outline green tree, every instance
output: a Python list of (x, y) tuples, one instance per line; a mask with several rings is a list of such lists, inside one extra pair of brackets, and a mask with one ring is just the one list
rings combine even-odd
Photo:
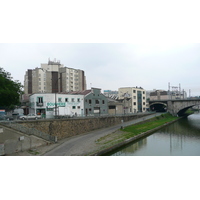
[(13, 81), (10, 73), (5, 71), (4, 69), (0, 67), (0, 106), (9, 109), (11, 109), (15, 106), (13, 105), (19, 105), (20, 103), (20, 98), (19, 98), (22, 93), (22, 87), (23, 87), (19, 81)]

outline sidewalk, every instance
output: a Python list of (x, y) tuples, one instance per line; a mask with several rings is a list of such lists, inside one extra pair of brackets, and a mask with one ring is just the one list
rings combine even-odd
[(100, 138), (105, 136), (109, 134), (120, 134), (116, 131), (118, 130), (123, 126), (129, 126), (129, 125), (144, 121), (154, 117), (157, 116), (161, 115), (163, 113), (157, 113), (150, 115), (140, 118), (126, 122), (110, 127), (93, 131), (83, 134), (60, 140), (58, 143), (38, 147), (32, 151), (19, 152), (11, 155), (9, 156), (63, 156), (80, 156), (89, 155), (94, 152), (100, 151), (105, 145), (98, 144), (96, 141)]

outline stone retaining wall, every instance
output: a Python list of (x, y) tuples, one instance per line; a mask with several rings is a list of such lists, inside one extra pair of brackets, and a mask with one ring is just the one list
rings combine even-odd
[(34, 128), (51, 135), (57, 136), (58, 139), (62, 139), (64, 138), (82, 134), (94, 130), (109, 127), (115, 125), (120, 124), (123, 119), (124, 122), (128, 121), (149, 115), (152, 113), (145, 113), (143, 114), (134, 115), (122, 116), (114, 116), (90, 118), (84, 118), (58, 119), (46, 120), (28, 121), (24, 121), (18, 122), (22, 125), (30, 128)]

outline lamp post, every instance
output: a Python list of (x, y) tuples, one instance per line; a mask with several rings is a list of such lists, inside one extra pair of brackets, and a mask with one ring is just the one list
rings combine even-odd
[(55, 118), (57, 115), (57, 96), (56, 93), (57, 95), (56, 89), (56, 85), (58, 88), (58, 80), (61, 78), (57, 78), (54, 89), (55, 91)]

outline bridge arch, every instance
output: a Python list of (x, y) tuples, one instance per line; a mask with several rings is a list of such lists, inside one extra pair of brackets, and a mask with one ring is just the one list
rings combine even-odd
[(189, 100), (178, 100), (168, 101), (168, 112), (175, 116), (183, 116), (188, 109), (193, 107), (194, 106), (200, 105), (200, 99), (196, 100), (192, 99), (187, 99)]
[(188, 109), (193, 107), (194, 106), (191, 106), (184, 108), (178, 111), (177, 116), (183, 116)]
[(165, 112), (167, 109), (167, 101), (166, 103), (162, 102), (152, 102), (154, 103), (150, 103), (149, 108), (150, 106), (150, 110), (160, 112)]

